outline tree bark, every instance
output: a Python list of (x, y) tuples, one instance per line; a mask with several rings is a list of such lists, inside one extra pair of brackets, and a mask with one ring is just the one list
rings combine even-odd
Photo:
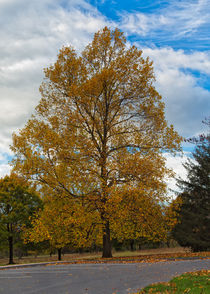
[(130, 240), (130, 247), (131, 251), (134, 251), (134, 240), (132, 240), (134, 239)]
[(9, 248), (9, 264), (14, 264), (13, 255), (13, 236), (9, 236), (8, 238)]
[(110, 232), (109, 221), (106, 221), (103, 232), (103, 253), (102, 257), (104, 258), (108, 258), (112, 257), (111, 247)]
[(60, 248), (58, 248), (58, 260), (61, 261), (61, 257), (62, 249)]

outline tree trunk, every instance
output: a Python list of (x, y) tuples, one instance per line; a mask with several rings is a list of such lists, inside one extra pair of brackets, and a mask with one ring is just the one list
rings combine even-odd
[(111, 246), (110, 234), (109, 221), (106, 221), (105, 226), (103, 232), (103, 253), (102, 257), (104, 258), (108, 258), (112, 257)]
[(14, 264), (13, 255), (13, 236), (9, 236), (8, 238), (9, 248), (9, 264)]
[(61, 257), (62, 249), (60, 248), (58, 248), (58, 260), (61, 261)]
[(132, 240), (134, 239), (130, 240), (130, 247), (131, 251), (134, 251), (134, 240)]

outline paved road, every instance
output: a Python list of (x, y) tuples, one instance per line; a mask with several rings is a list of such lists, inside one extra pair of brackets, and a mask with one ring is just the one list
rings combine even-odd
[(184, 261), (178, 261), (151, 263), (119, 264), (84, 264), (54, 265), (30, 267), (4, 270), (0, 270), (0, 293), (7, 294), (62, 294), (110, 294), (114, 293), (119, 294), (131, 293), (153, 282), (166, 281), (170, 280), (172, 277), (188, 271), (193, 271), (203, 269), (210, 269), (210, 260), (186, 260)]

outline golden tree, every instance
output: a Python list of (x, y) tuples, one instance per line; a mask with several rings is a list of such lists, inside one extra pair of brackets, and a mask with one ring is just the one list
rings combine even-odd
[(36, 243), (48, 240), (51, 247), (58, 249), (58, 260), (61, 260), (61, 252), (63, 247), (68, 246), (72, 248), (79, 248), (90, 247), (94, 244), (101, 245), (101, 240), (98, 238), (101, 237), (101, 232), (97, 232), (100, 227), (97, 225), (100, 221), (99, 215), (96, 211), (92, 211), (91, 208), (87, 209), (80, 201), (69, 201), (69, 199), (65, 197), (56, 197), (56, 195), (47, 195), (44, 199), (44, 208), (39, 210), (33, 218), (32, 223), (32, 227), (25, 230), (24, 237), (24, 242), (34, 242)]
[(12, 149), (16, 155), (14, 162), (15, 168), (32, 180), (47, 185), (58, 192), (63, 190), (70, 199), (80, 199), (84, 204), (93, 206), (100, 215), (103, 232), (103, 257), (111, 257), (110, 222), (115, 213), (112, 208), (119, 203), (120, 192), (131, 188), (141, 190), (140, 196), (147, 186), (152, 192), (154, 201), (162, 201), (165, 190), (163, 179), (167, 172), (161, 152), (165, 150), (169, 152), (174, 152), (180, 149), (180, 143), (181, 139), (171, 126), (168, 126), (164, 116), (164, 104), (154, 86), (154, 77), (152, 63), (148, 58), (144, 59), (141, 51), (134, 46), (128, 48), (124, 34), (117, 29), (113, 30), (106, 28), (96, 33), (92, 41), (78, 57), (72, 47), (65, 47), (61, 49), (56, 63), (45, 70), (45, 79), (40, 88), (42, 99), (37, 107), (36, 112), (19, 134), (14, 134)]

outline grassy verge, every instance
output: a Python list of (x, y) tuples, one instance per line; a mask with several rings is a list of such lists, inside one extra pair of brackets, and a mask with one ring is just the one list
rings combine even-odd
[[(69, 263), (74, 262), (80, 263), (91, 262), (95, 263), (100, 262), (125, 262), (123, 263), (130, 262), (156, 262), (166, 260), (173, 260), (189, 258), (210, 258), (210, 252), (204, 252), (192, 253), (188, 250), (184, 248), (179, 247), (175, 248), (169, 248), (149, 249), (145, 250), (133, 251), (113, 252), (113, 258), (105, 259), (101, 259), (101, 252), (98, 253), (66, 254), (62, 257), (62, 261), (69, 262)], [(42, 256), (32, 256), (22, 257), (21, 259), (15, 258), (14, 259), (15, 264), (26, 264), (30, 263), (51, 262), (57, 262), (57, 255), (47, 256), (48, 255)], [(8, 258), (2, 258), (0, 261), (0, 265), (8, 265)]]
[(166, 283), (159, 283), (148, 286), (143, 289), (139, 292), (134, 294), (144, 294), (149, 293), (164, 294), (170, 294), (175, 293), (180, 294), (184, 293), (197, 294), (206, 294), (210, 293), (210, 270), (204, 270), (196, 272), (188, 273), (187, 273), (177, 277), (173, 278), (170, 282)]

